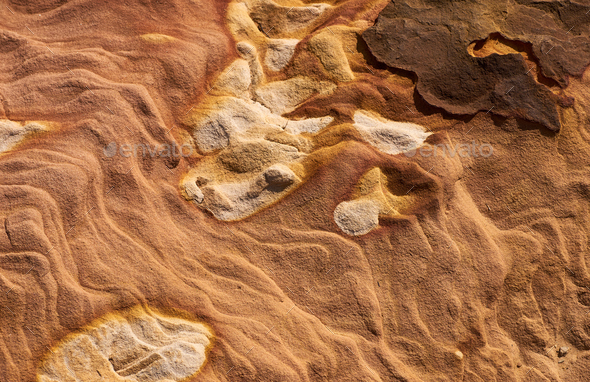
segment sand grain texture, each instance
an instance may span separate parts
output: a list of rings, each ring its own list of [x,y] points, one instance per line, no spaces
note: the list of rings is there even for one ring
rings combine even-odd
[[[349,1],[323,4],[263,1],[10,1],[0,8],[0,140],[0,267],[0,381],[50,381],[87,380],[292,381],[537,381],[582,382],[590,380],[590,284],[588,238],[590,231],[590,135],[588,131],[590,105],[586,5],[581,1]],[[450,155],[446,148],[474,142],[491,144],[494,155]],[[185,155],[143,150],[184,146],[192,149]],[[425,144],[435,148],[429,156],[415,154]],[[534,75],[514,72],[535,63]],[[454,87],[459,69],[465,70],[461,88]],[[123,339],[102,344],[96,338]]]

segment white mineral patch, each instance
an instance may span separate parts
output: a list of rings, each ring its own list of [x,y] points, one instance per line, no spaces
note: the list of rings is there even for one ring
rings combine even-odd
[[[219,76],[213,88],[215,93],[219,93],[223,95],[228,95],[236,97],[249,97],[248,91],[251,84],[251,75],[249,62],[243,59],[237,59]]]
[[[279,71],[286,66],[294,54],[295,48],[299,40],[295,39],[273,39],[269,41],[265,59],[265,63],[267,67],[273,71]]]
[[[228,221],[239,220],[252,214],[261,208],[271,203],[277,199],[277,196],[300,183],[301,181],[289,167],[281,163],[277,163],[269,167],[250,179],[239,182],[220,183],[216,184],[206,185],[198,191],[204,196],[198,204],[210,211],[215,217],[221,220]],[[184,182],[194,184],[194,179],[188,178]]]
[[[209,152],[227,147],[232,140],[236,142],[247,135],[248,131],[255,127],[264,127],[268,129],[273,129],[279,132],[285,124],[287,120],[279,116],[274,114],[267,108],[256,102],[233,97],[218,97],[208,110],[204,110],[203,117],[199,117],[195,120],[194,127],[195,127],[193,136],[200,151],[205,152]]]
[[[357,199],[350,201],[344,201],[337,206],[334,213],[334,219],[336,223],[342,231],[350,235],[357,236],[363,235],[369,232],[378,226],[380,206],[378,202],[370,199]]]
[[[206,360],[206,349],[210,344],[211,332],[203,325],[175,317],[165,316],[136,307],[129,315],[111,314],[97,324],[67,338],[51,351],[40,367],[38,373],[38,381],[43,382],[81,381],[88,382],[110,381],[125,382],[167,382],[183,380],[197,373]]]
[[[32,123],[22,124],[9,120],[0,120],[0,153],[8,151],[15,147],[19,143],[28,135],[34,132],[46,130],[46,127],[37,123]]]
[[[302,120],[294,121],[290,121],[286,124],[285,131],[291,134],[295,135],[303,133],[308,133],[313,134],[317,133],[332,122],[333,118],[329,116],[325,116],[327,117],[313,118]]]
[[[410,151],[422,145],[424,141],[430,134],[424,131],[424,127],[412,123],[398,122],[387,120],[378,116],[374,116],[364,111],[356,111],[354,115],[354,126],[360,133],[364,140],[381,151],[385,153],[394,155]]]
[[[336,208],[334,212],[334,219],[339,228],[348,235],[357,236],[363,235],[378,227],[379,218],[384,217],[392,217],[400,215],[400,209],[411,204],[411,197],[406,195],[402,196],[394,195],[389,188],[393,185],[388,179],[379,167],[374,167],[368,171],[360,178],[355,187],[353,193],[353,199],[341,202]]]

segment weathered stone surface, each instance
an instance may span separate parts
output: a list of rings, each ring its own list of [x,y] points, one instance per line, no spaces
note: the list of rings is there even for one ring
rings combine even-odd
[[[23,124],[8,120],[0,119],[0,154],[13,148],[17,145],[27,136],[35,132],[47,130],[49,127],[36,123],[27,123]]]
[[[590,61],[590,46],[587,42],[589,17],[584,17],[590,7],[568,2],[539,2],[520,0],[513,4],[506,1],[466,1],[458,2],[427,0],[420,5],[407,1],[395,1],[388,4],[380,14],[375,25],[363,33],[363,37],[378,60],[392,67],[415,72],[418,78],[416,90],[428,103],[454,114],[473,114],[479,111],[488,111],[503,116],[514,116],[542,124],[551,130],[559,130],[561,125],[555,98],[547,83],[566,87],[569,76],[579,76]],[[471,42],[487,39],[493,33],[500,33],[505,39],[521,42],[522,51],[530,50],[532,56],[528,61],[520,54],[493,54],[483,57],[474,57],[467,52]]]
[[[212,334],[207,327],[201,324],[177,317],[163,315],[142,307],[135,307],[129,311],[109,314],[100,318],[79,332],[68,336],[52,350],[39,369],[38,380],[41,382],[78,381],[96,382],[103,381],[131,382],[135,381],[150,382],[166,382],[183,380],[197,373],[205,362],[207,347],[211,345]]]
[[[348,0],[330,3],[320,15],[316,6],[286,1],[269,5],[267,0],[187,0],[106,2],[44,1],[54,9],[41,12],[42,0],[11,0],[0,8],[0,119],[11,121],[9,135],[36,120],[49,130],[28,134],[0,158],[0,381],[92,382],[173,379],[191,374],[202,361],[185,330],[165,332],[168,345],[156,346],[145,336],[159,329],[141,316],[140,345],[125,329],[133,319],[120,314],[137,305],[158,308],[158,315],[203,323],[211,334],[205,362],[191,380],[212,382],[283,381],[586,381],[590,367],[588,321],[590,266],[588,254],[590,182],[590,69],[580,78],[570,76],[566,89],[546,69],[538,74],[533,46],[487,30],[474,40],[460,38],[471,61],[514,56],[529,67],[534,85],[576,99],[570,107],[558,108],[562,130],[554,135],[525,121],[489,117],[494,112],[457,117],[427,106],[415,89],[417,77],[374,60],[361,36],[390,0]],[[472,32],[469,23],[503,26],[520,3],[509,5],[507,13],[484,11],[496,7],[491,0],[470,16],[460,14],[467,1],[454,1],[455,18],[467,19],[462,36]],[[266,60],[272,39],[300,41],[282,70],[274,71]],[[528,6],[540,15],[537,34],[545,38],[554,19],[549,1]],[[406,19],[406,23],[422,23],[428,7],[450,8],[443,3],[406,0],[426,10]],[[166,145],[192,147],[191,155],[153,155],[151,150]],[[492,157],[456,150],[472,143],[492,145]],[[93,341],[98,317],[105,332],[121,342]],[[584,24],[562,30],[562,41],[580,39]],[[150,150],[123,156],[117,148],[141,143]],[[444,49],[445,38],[434,37],[432,52],[421,52],[424,60]],[[444,59],[424,61],[437,71],[449,63]],[[181,371],[177,376],[157,371],[158,364]],[[566,26],[574,25],[564,18],[569,2],[556,10]],[[433,29],[446,15],[429,12]],[[571,347],[566,357],[556,357],[559,346]],[[321,82],[333,83],[334,91],[322,92]],[[431,150],[404,150],[422,142]],[[262,89],[268,106],[256,101]],[[584,58],[585,46],[572,52]],[[542,50],[549,59],[557,48]],[[55,365],[56,373],[40,366]]]

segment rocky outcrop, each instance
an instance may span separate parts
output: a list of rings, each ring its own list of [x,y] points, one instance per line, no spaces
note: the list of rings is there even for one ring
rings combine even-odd
[[[416,90],[425,101],[452,114],[474,114],[480,111],[490,112],[505,117],[517,117],[538,123],[553,131],[560,130],[559,104],[568,103],[556,87],[566,87],[569,76],[580,76],[590,61],[590,47],[587,43],[590,7],[575,3],[555,1],[540,2],[523,0],[513,3],[505,0],[484,2],[478,1],[464,1],[460,2],[427,0],[423,2],[398,1],[390,2],[380,14],[374,26],[364,32],[363,37],[378,60],[392,67],[414,72],[417,76]],[[515,42],[521,52],[474,57],[467,52],[471,43],[484,40],[498,33],[505,39]]]

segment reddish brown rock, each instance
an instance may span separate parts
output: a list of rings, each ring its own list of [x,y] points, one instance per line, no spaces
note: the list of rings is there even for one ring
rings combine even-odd
[[[486,111],[503,116],[514,116],[538,123],[555,132],[561,127],[556,98],[546,84],[535,80],[534,75],[550,78],[554,84],[565,87],[570,76],[580,76],[590,62],[590,47],[587,43],[589,19],[583,15],[590,10],[590,6],[555,1],[543,3],[523,0],[512,6],[507,1],[474,2],[426,1],[422,3],[405,1],[390,2],[380,14],[375,25],[364,32],[363,37],[378,60],[392,67],[415,72],[418,78],[416,90],[427,103],[456,115]],[[467,50],[472,42],[483,40],[497,33],[506,39],[521,42],[523,53],[529,45],[532,56],[528,63],[519,52],[507,54],[493,54],[483,57],[472,57]]]
[[[205,325],[210,334],[205,361],[191,381],[585,381],[589,365],[590,336],[587,292],[590,285],[588,248],[590,196],[589,74],[578,77],[570,67],[530,79],[558,93],[553,84],[561,74],[572,75],[562,94],[576,101],[560,110],[561,133],[553,135],[531,123],[484,114],[457,116],[426,106],[416,94],[413,74],[377,63],[359,37],[387,3],[355,0],[335,4],[291,35],[287,4],[188,2],[104,1],[8,2],[0,10],[0,94],[2,119],[24,127],[29,120],[49,124],[50,130],[29,134],[0,156],[0,380],[26,382],[52,376],[46,367],[67,359],[51,356],[67,349],[73,371],[89,381],[134,374],[162,360],[146,347],[113,346],[116,357],[92,357],[92,342],[76,343],[98,319],[128,317],[133,306]],[[240,146],[241,140],[210,141],[226,148],[199,151],[194,135],[199,126],[185,124],[193,111],[207,111],[209,97],[252,98],[252,87],[299,77],[333,84],[329,92],[306,92],[281,115],[254,113],[237,138],[257,138],[263,144]],[[203,200],[206,189],[239,177],[254,181],[246,196],[261,190],[282,192],[273,202],[229,223],[186,199]],[[491,60],[493,51],[527,65],[533,56],[509,45],[519,36],[506,36],[496,48],[487,31],[473,40],[463,39],[468,57]],[[419,124],[429,155],[385,152],[407,141],[398,129]],[[284,67],[265,67],[271,39],[299,39]],[[535,2],[526,6],[554,23],[576,5]],[[292,169],[300,183],[279,162],[284,157],[271,149],[281,144],[302,155]],[[451,155],[451,147],[486,143],[493,147],[493,155]],[[381,121],[369,136],[358,129],[357,112]],[[146,339],[155,333],[179,333],[166,325],[138,325]],[[265,36],[273,20],[265,11],[283,12],[280,34]],[[163,155],[158,149],[191,144],[192,155]],[[215,177],[199,176],[185,191],[178,187],[195,168]],[[505,20],[502,14],[475,13],[480,23]],[[266,118],[290,123],[265,130]],[[89,359],[98,360],[106,375],[93,372]],[[556,349],[571,348],[560,365]],[[303,122],[316,118],[329,122],[320,127]],[[64,365],[54,379],[72,377]],[[348,61],[334,67],[334,56]],[[325,47],[339,47],[333,57]],[[284,87],[280,99],[290,99]]]

